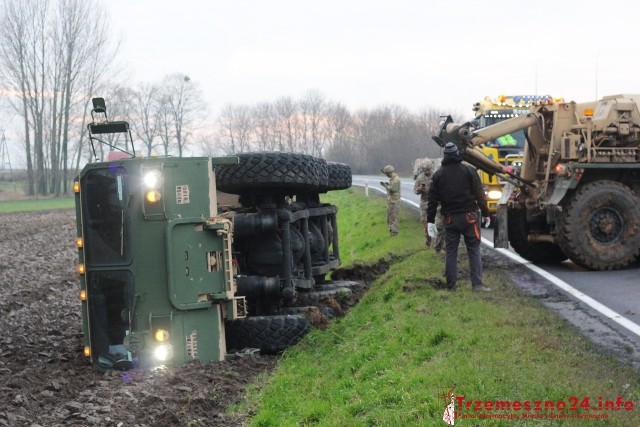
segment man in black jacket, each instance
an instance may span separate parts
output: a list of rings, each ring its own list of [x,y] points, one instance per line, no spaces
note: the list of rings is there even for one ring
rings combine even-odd
[[[485,195],[477,171],[462,163],[462,159],[455,144],[447,143],[444,150],[444,156],[441,167],[433,176],[428,195],[427,221],[429,227],[433,228],[438,204],[441,204],[441,211],[444,218],[446,254],[446,262],[445,273],[448,289],[455,289],[457,281],[457,252],[461,234],[463,235],[469,258],[471,282],[474,291],[492,291],[482,283],[482,265],[480,251],[480,219],[478,215],[479,208],[483,217],[483,222],[489,223],[489,213]]]

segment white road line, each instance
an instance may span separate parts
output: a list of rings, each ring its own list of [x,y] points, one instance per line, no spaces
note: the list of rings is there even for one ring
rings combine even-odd
[[[581,292],[564,281],[516,254],[513,253],[506,249],[497,248],[493,248],[493,242],[482,237],[482,243],[490,247],[517,262],[546,279],[556,286],[600,313],[605,317],[617,323],[638,336],[640,336],[640,325],[630,320],[596,300]],[[401,200],[408,204],[419,208],[419,204],[407,199],[401,198]],[[386,190],[382,190],[375,187],[369,186],[369,188],[386,194]]]
[[[499,248],[493,249],[517,262],[546,279],[556,286],[597,311],[607,318],[608,318],[637,335],[640,336],[640,326],[632,321],[594,299],[576,289],[564,281],[516,254],[513,253],[506,249]],[[493,242],[482,237],[482,243],[493,248]]]
[[[408,199],[402,198],[401,196],[401,201],[402,201],[408,204],[417,208],[420,208],[419,204]],[[381,189],[376,187],[368,186],[369,190],[374,190],[384,194],[386,194],[386,190]],[[365,187],[365,185],[357,183],[353,183],[353,185],[355,185]]]

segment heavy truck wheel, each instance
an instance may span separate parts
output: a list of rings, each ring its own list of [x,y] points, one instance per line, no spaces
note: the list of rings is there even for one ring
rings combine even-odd
[[[225,322],[226,345],[228,350],[241,350],[245,348],[259,348],[262,353],[269,354],[276,353],[296,344],[310,329],[310,319],[302,314],[293,314],[291,315],[257,316]]]
[[[578,190],[574,196],[565,203],[557,232],[559,242],[564,251],[573,262],[583,267],[594,270],[611,270],[623,268],[633,262],[640,253],[640,200],[632,190],[619,182],[611,181],[597,181],[588,184]]]
[[[341,163],[330,162],[327,163],[328,169],[328,183],[326,187],[321,188],[321,192],[347,189],[352,186],[352,172],[349,165]]]
[[[526,213],[524,209],[516,209],[508,208],[508,219],[507,223],[509,242],[515,251],[524,258],[535,263],[545,263],[549,264],[562,262],[568,258],[559,245],[548,242],[532,242],[528,241],[529,227],[526,221]]]
[[[317,290],[306,292],[298,292],[296,303],[305,306],[318,306],[324,301],[331,298],[337,298],[348,297],[352,295],[352,290],[347,287],[316,287]]]
[[[240,194],[256,190],[303,190],[308,191],[312,189],[319,190],[327,185],[328,179],[328,167],[325,160],[304,154],[295,153],[271,152],[238,153],[236,155],[240,160],[239,164],[225,165],[216,166],[216,181],[217,189],[225,193]]]

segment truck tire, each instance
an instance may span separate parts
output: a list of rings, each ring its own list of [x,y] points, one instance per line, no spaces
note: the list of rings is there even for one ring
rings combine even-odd
[[[296,303],[300,305],[307,306],[307,305],[316,306],[321,305],[321,302],[331,298],[347,296],[351,296],[353,292],[347,287],[334,287],[327,289],[321,289],[324,287],[320,287],[321,290],[317,290],[306,292],[298,292]]]
[[[640,198],[628,187],[616,181],[601,180],[589,183],[580,189],[563,207],[563,214],[558,225],[558,237],[560,245],[571,260],[578,265],[593,270],[611,270],[623,268],[635,261],[640,252]]]
[[[310,329],[310,321],[304,314],[294,314],[292,315],[257,316],[225,322],[225,332],[227,349],[241,350],[245,348],[259,348],[261,353],[268,354],[276,353],[296,344]]]
[[[296,153],[270,152],[237,153],[236,155],[240,160],[239,164],[223,165],[216,166],[216,181],[217,189],[225,193],[242,194],[248,191],[280,189],[287,190],[318,190],[322,187],[327,185],[328,179],[328,168],[325,160],[304,154]]]
[[[552,264],[560,263],[568,258],[558,244],[547,242],[528,242],[529,228],[526,219],[526,213],[524,209],[516,209],[508,208],[508,219],[507,223],[509,242],[514,250],[521,256],[526,259],[535,263]]]
[[[327,186],[322,188],[321,192],[347,189],[352,186],[352,172],[349,165],[341,163],[330,162],[327,163],[328,169],[328,182]]]

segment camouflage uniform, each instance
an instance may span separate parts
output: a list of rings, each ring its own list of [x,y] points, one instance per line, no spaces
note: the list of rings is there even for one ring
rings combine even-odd
[[[414,186],[414,193],[420,195],[420,218],[424,228],[424,232],[427,246],[432,246],[433,240],[428,234],[427,229],[427,215],[428,197],[428,193],[431,182],[431,173],[432,171],[430,167],[426,168],[423,167],[421,172],[416,179]]]
[[[387,189],[387,223],[392,237],[398,234],[398,215],[401,196],[401,182],[399,177],[392,166],[386,165],[381,171],[387,175],[390,179],[389,183],[381,182],[381,185]]]
[[[440,205],[438,205],[436,213],[435,222],[436,227],[437,231],[437,236],[435,240],[435,244],[434,248],[437,253],[443,249],[444,241],[444,223]]]

